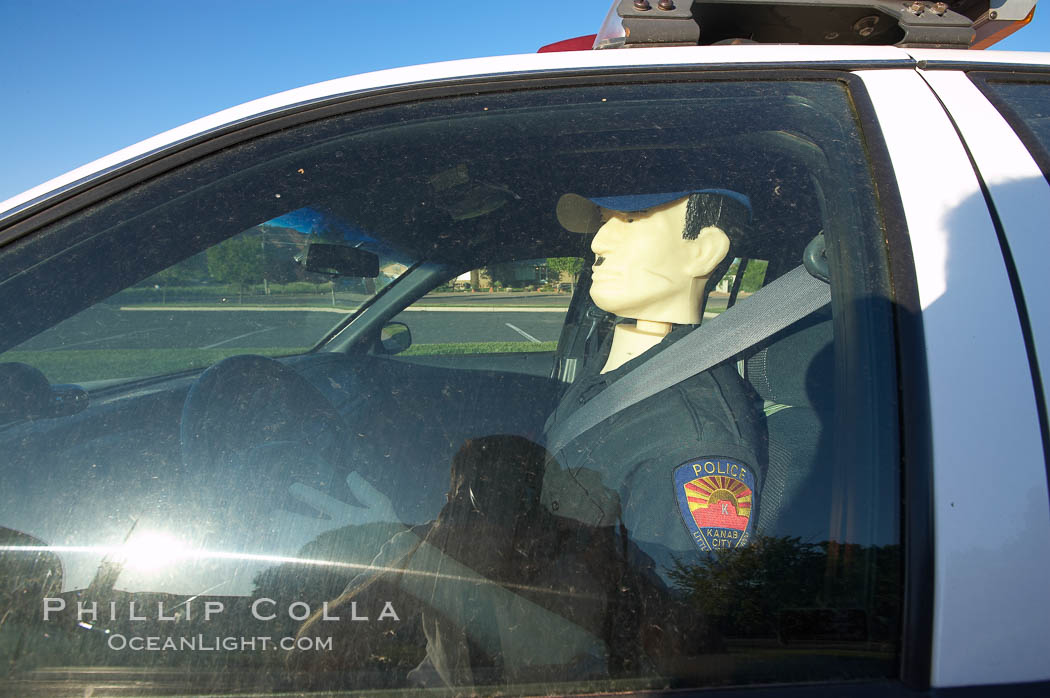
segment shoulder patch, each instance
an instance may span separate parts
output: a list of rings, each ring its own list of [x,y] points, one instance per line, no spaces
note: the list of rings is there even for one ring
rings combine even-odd
[[[674,469],[673,475],[676,498],[684,524],[696,544],[701,550],[708,551],[718,548],[736,548],[746,545],[752,534],[754,506],[757,502],[756,478],[750,467],[736,460],[710,457],[690,460]]]

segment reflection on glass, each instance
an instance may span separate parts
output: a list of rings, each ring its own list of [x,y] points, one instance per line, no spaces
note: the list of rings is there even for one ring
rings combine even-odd
[[[871,171],[842,80],[713,82],[605,85],[468,95],[355,112],[288,129],[192,162],[0,252],[0,340],[10,395],[25,399],[0,425],[0,662],[11,669],[12,692],[31,693],[55,680],[79,695],[97,680],[163,695],[445,688],[466,694],[573,693],[894,676],[899,583],[896,415],[892,335],[865,334],[880,301],[858,295],[887,285]],[[639,266],[651,247],[641,243],[626,260],[558,222],[557,201],[567,191],[596,198],[713,189],[746,196],[753,219],[697,278],[731,275],[694,319],[635,318],[676,325],[650,349],[658,349],[799,264],[802,250],[821,230],[840,252],[841,302],[782,342],[754,348],[670,393],[660,405],[639,406],[564,449],[550,447],[553,426],[616,378],[605,345],[623,322],[590,302],[592,282],[609,298],[615,264]],[[678,218],[667,244],[682,259],[691,248]],[[83,396],[76,411],[37,409],[64,396]],[[738,534],[735,546],[712,545],[714,529]],[[718,448],[700,453],[688,433],[718,440]],[[59,390],[61,381],[84,382],[86,391]]]

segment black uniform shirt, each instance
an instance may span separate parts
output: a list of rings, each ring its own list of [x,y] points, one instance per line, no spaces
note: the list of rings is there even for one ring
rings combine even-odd
[[[557,453],[545,476],[543,502],[553,513],[595,525],[623,524],[630,539],[652,557],[663,577],[675,558],[686,563],[701,550],[745,545],[754,527],[767,453],[766,432],[759,399],[730,364],[721,364],[624,409],[574,439]],[[600,399],[603,389],[644,364],[695,328],[681,325],[654,347],[609,373],[601,373],[612,342],[608,337],[599,356],[592,357],[549,418],[544,431],[548,432],[592,399]]]

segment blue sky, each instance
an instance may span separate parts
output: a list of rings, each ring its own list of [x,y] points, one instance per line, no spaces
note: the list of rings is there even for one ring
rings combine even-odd
[[[0,0],[0,81],[4,96],[0,119],[0,201],[98,157],[195,118],[274,92],[345,75],[424,62],[536,51],[543,44],[596,31],[612,0],[556,0],[536,3],[523,0],[464,0],[456,2],[373,0],[182,0],[174,3],[126,0]],[[1031,25],[999,45],[1000,49],[1050,50],[1050,7],[1040,7]]]

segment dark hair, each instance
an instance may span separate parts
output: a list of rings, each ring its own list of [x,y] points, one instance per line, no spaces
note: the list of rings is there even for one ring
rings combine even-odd
[[[750,212],[746,205],[731,196],[712,192],[699,192],[689,195],[682,234],[683,239],[692,240],[696,239],[703,228],[709,226],[717,226],[725,232],[730,242],[730,247],[727,253],[709,276],[701,297],[701,312],[706,305],[708,296],[728,270],[747,235]]]
[[[730,237],[731,242],[744,232],[750,215],[747,207],[741,202],[728,195],[711,192],[699,192],[689,195],[682,235],[683,239],[692,240],[697,238],[701,229],[708,226],[718,226]]]

